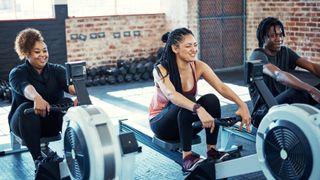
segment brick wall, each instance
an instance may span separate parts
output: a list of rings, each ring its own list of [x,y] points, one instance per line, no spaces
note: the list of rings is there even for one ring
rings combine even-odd
[[[88,68],[102,65],[115,65],[118,59],[131,59],[145,57],[156,52],[161,45],[162,47],[161,36],[166,30],[165,14],[153,14],[151,15],[141,15],[119,16],[94,17],[78,18],[74,18],[66,19],[66,37],[68,61],[86,60]]]
[[[285,44],[289,47],[295,50],[302,56],[307,57],[314,59],[320,62],[320,0],[251,0],[247,0],[247,57],[252,50],[258,46],[255,33],[256,33],[256,29],[260,21],[264,18],[269,16],[273,16],[279,18],[283,22],[286,34],[285,40]]]

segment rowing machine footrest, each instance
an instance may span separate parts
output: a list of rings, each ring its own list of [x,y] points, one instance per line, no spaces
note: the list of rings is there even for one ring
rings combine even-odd
[[[159,138],[154,136],[152,139],[152,142],[165,149],[172,150],[176,150],[181,148],[182,146],[179,140],[173,140],[167,141],[169,140],[163,140]],[[194,136],[194,137],[192,141],[192,145],[196,144],[200,144],[201,142],[201,137],[198,135]]]

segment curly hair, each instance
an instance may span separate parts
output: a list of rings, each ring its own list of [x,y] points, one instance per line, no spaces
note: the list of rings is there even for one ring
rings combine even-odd
[[[278,18],[270,17],[266,17],[268,18],[263,19],[258,26],[256,33],[256,36],[259,43],[259,47],[262,48],[265,40],[265,37],[269,35],[267,33],[270,27],[280,26],[280,28],[282,32],[283,37],[285,37],[285,33],[283,25],[280,20],[276,19]]]
[[[14,48],[16,52],[21,60],[25,59],[31,52],[32,49],[37,41],[44,41],[44,39],[42,36],[40,31],[36,29],[32,28],[26,28],[18,33],[15,40],[15,46]]]

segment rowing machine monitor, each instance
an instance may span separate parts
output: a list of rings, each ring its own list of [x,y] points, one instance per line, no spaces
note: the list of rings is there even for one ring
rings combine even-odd
[[[69,62],[65,63],[66,69],[67,85],[71,85],[73,84],[75,86],[78,102],[79,105],[87,105],[92,104],[85,84],[86,77],[86,73],[85,62],[81,61],[82,62]]]

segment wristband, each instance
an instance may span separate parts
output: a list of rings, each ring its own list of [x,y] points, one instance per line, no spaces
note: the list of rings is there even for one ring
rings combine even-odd
[[[193,115],[197,114],[197,110],[202,106],[200,104],[196,103],[195,105],[194,103],[193,110],[193,114],[192,112]]]

